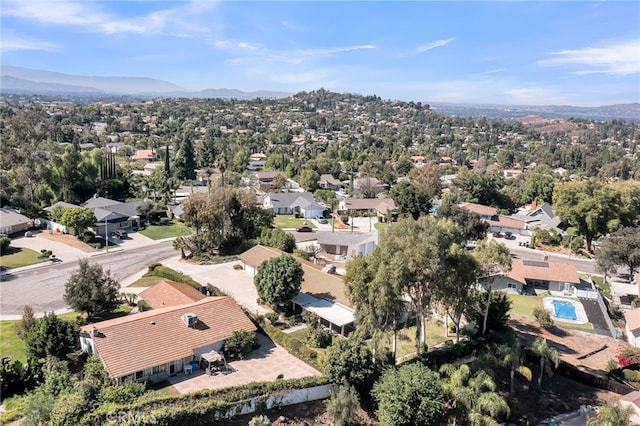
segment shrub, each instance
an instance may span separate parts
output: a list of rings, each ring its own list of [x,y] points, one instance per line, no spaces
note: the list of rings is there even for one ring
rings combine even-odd
[[[83,241],[86,243],[92,242],[94,239],[96,235],[91,231],[85,231],[82,237],[82,241]]]
[[[347,215],[341,215],[340,217],[341,221],[345,224],[348,224],[349,222],[349,216]]]
[[[250,421],[248,425],[251,426],[271,426],[271,422],[268,417],[264,415],[260,415],[260,416],[253,417]]]
[[[225,341],[224,351],[228,353],[240,357],[248,353],[256,347],[256,336],[254,332],[242,331],[235,331],[230,338]]]
[[[639,382],[640,380],[638,372],[634,370],[627,369],[623,369],[622,372],[624,379],[631,382]]]
[[[151,310],[152,308],[148,303],[143,300],[141,300],[137,302],[137,305],[140,312],[143,312]]]
[[[533,311],[534,316],[541,327],[545,329],[549,329],[554,326],[554,322],[551,317],[550,313],[545,309],[541,307],[536,307]]]
[[[635,364],[638,364],[640,360],[640,350],[635,348],[626,348],[619,353],[616,357],[617,362],[620,367],[624,367]]]
[[[233,267],[234,270],[243,270],[243,269],[242,265],[238,264],[234,264]]]
[[[610,372],[617,369],[618,367],[618,363],[614,360],[612,359],[607,362],[606,369],[607,372]]]
[[[350,425],[353,423],[356,411],[359,407],[359,397],[355,388],[347,384],[343,384],[336,390],[330,390],[330,397],[326,404],[327,413],[336,426],[343,426]]]
[[[319,329],[315,330],[309,330],[307,336],[307,341],[312,347],[319,348],[326,348],[332,344],[333,336],[331,332],[327,330],[323,329]]]
[[[3,235],[1,236],[0,237],[0,253],[4,253],[9,247],[11,242],[11,240],[8,236],[4,235]]]

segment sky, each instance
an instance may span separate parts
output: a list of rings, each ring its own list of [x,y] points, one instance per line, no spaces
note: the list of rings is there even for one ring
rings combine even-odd
[[[640,102],[640,1],[503,1],[497,2],[365,1],[239,1],[1,0],[0,63],[77,75],[106,76],[141,76],[169,81],[189,90],[217,88],[295,92],[320,89],[379,96],[384,99],[444,103],[594,106]]]

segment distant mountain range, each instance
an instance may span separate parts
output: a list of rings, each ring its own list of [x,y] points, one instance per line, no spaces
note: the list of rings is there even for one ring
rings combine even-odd
[[[223,98],[232,98],[244,100],[259,98],[280,98],[289,97],[291,93],[271,91],[263,91],[245,92],[234,89],[209,89],[192,92],[172,83],[161,80],[143,77],[104,77],[72,75],[48,71],[3,65],[0,72],[0,93],[36,94],[49,95],[55,94],[66,95],[86,95],[90,94],[119,95],[150,97],[162,96],[168,97]]]
[[[122,95],[145,98],[154,97],[219,98],[246,100],[261,98],[276,99],[290,97],[292,93],[265,91],[244,92],[236,89],[208,89],[200,91],[188,91],[179,86],[167,81],[143,77],[105,77],[72,75],[54,72],[4,65],[0,69],[0,94],[22,94],[84,96],[98,97],[112,95]],[[529,115],[535,115],[545,118],[580,118],[600,120],[617,119],[629,119],[640,123],[640,103],[594,107],[556,106],[498,105],[486,105],[430,103],[432,109],[441,114],[475,118],[484,117],[491,119],[517,119]]]

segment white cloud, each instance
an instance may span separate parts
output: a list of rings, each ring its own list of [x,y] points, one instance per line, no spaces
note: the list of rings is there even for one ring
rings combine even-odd
[[[620,75],[627,75],[640,73],[640,38],[626,42],[597,47],[586,47],[581,49],[563,50],[550,53],[556,57],[538,61],[538,65],[549,66],[566,65],[585,66],[589,69],[581,69],[571,72],[574,74],[581,75],[603,73],[601,74]]]
[[[180,37],[188,37],[191,33],[207,31],[207,25],[198,25],[195,18],[199,17],[206,10],[215,6],[217,2],[207,1],[193,1],[182,4],[177,8],[158,10],[142,16],[136,16],[124,18],[112,15],[101,10],[96,2],[81,2],[66,0],[45,1],[39,0],[4,0],[1,11],[3,15],[49,24],[70,26],[75,27],[82,31],[111,34],[124,33],[153,34],[162,34],[166,33]]]
[[[447,39],[441,39],[418,47],[414,49],[414,54],[418,54],[423,53],[432,49],[444,46],[448,44],[454,40],[454,38],[451,38]]]
[[[0,43],[0,50],[5,51],[33,50],[53,52],[59,50],[59,46],[53,43],[46,41],[21,37],[12,35],[2,35],[2,43]]]
[[[478,74],[481,75],[487,75],[494,74],[502,72],[506,70],[505,68],[499,68],[487,71]]]

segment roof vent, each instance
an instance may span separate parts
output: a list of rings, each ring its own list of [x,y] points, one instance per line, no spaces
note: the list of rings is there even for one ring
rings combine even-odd
[[[192,327],[194,328],[197,323],[198,319],[195,313],[185,313],[182,317],[182,318],[184,322],[188,327]]]
[[[97,337],[99,336],[99,332],[97,328],[95,327],[93,327],[92,330],[92,335],[93,337]]]
[[[153,326],[157,325],[156,324],[156,322],[154,321],[150,321],[150,324]]]

